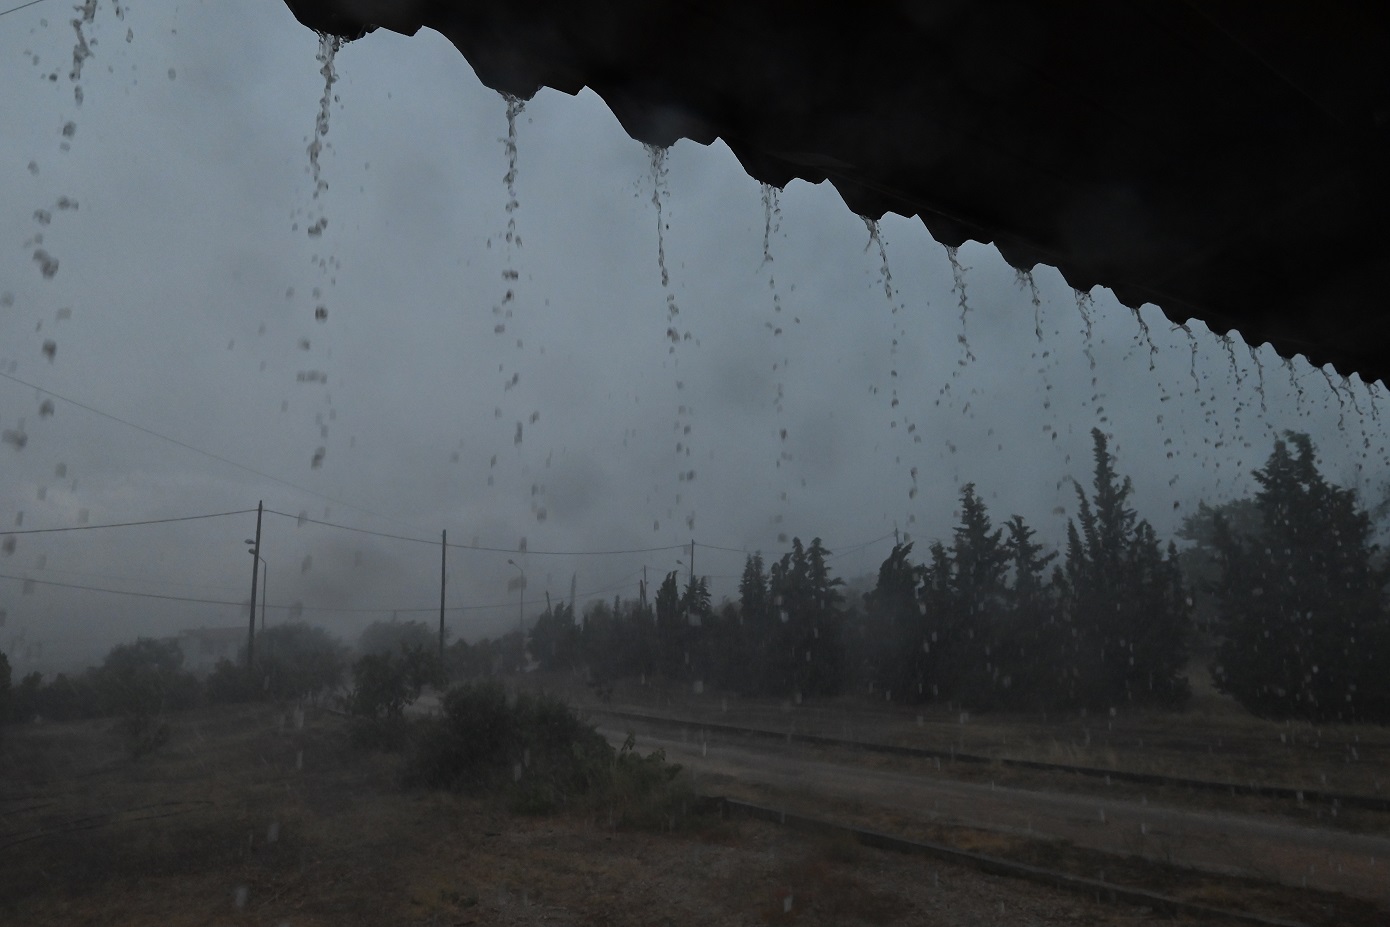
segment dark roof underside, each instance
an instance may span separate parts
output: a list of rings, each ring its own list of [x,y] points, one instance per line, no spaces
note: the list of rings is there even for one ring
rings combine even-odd
[[[753,178],[781,187],[794,178],[831,182],[857,214],[918,216],[944,245],[991,241],[1015,268],[1052,264],[1078,289],[1109,286],[1126,306],[1154,302],[1176,323],[1198,318],[1211,328],[1373,380],[1390,378],[1390,326],[1385,317],[1390,267],[1390,4],[1334,2],[1296,4],[1199,0],[930,0],[872,4],[625,0],[286,0],[301,22],[321,31],[356,37],[374,24],[409,34],[426,25],[450,38],[489,87],[527,99],[545,85],[571,94],[589,86],[604,99],[633,138],[652,144],[723,139]]]

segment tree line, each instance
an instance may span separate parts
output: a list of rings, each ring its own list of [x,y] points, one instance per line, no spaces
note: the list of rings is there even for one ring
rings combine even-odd
[[[34,673],[11,687],[9,666],[0,653],[0,717],[88,718],[124,704],[140,717],[199,702],[298,698],[344,688],[344,705],[369,715],[414,697],[425,684],[542,669],[583,674],[603,691],[622,678],[661,679],[704,689],[799,700],[857,692],[895,703],[939,702],[973,709],[1180,707],[1190,699],[1189,669],[1195,659],[1207,662],[1215,686],[1258,715],[1330,721],[1390,721],[1390,568],[1373,539],[1373,522],[1352,491],[1333,485],[1317,470],[1315,449],[1306,435],[1286,433],[1255,477],[1259,489],[1251,497],[1199,508],[1178,531],[1188,549],[1165,543],[1131,505],[1132,483],[1120,475],[1104,434],[1095,429],[1091,487],[1076,485],[1077,507],[1059,549],[1049,549],[1020,515],[996,525],[973,483],[961,487],[959,521],[948,539],[932,542],[920,558],[913,542],[895,543],[867,594],[848,597],[821,539],[797,540],[777,560],[747,556],[735,599],[713,604],[706,577],[666,574],[652,597],[591,602],[578,617],[573,601],[549,605],[529,629],[474,643],[453,641],[440,656],[436,634],[420,622],[379,622],[363,633],[349,674],[349,650],[322,629],[296,623],[265,631],[254,673],[226,660],[200,681],[183,671],[175,643],[144,640],[115,648],[100,667],[47,682]]]
[[[1385,597],[1390,568],[1373,539],[1373,524],[1352,491],[1332,485],[1319,473],[1309,437],[1287,432],[1254,476],[1260,488],[1252,497],[1197,509],[1177,534],[1189,548],[1163,542],[1132,506],[1133,484],[1119,473],[1105,435],[1092,431],[1094,465],[1090,487],[1074,486],[1078,503],[1062,543],[1050,551],[1020,515],[996,525],[973,483],[961,487],[959,521],[948,540],[932,542],[920,558],[913,543],[896,543],[861,602],[846,599],[821,540],[799,541],[776,561],[747,556],[736,599],[713,606],[705,578],[667,573],[653,598],[591,603],[577,622],[572,602],[547,608],[530,632],[529,653],[544,669],[583,671],[602,686],[625,677],[658,677],[750,695],[809,698],[857,691],[897,703],[941,702],[977,709],[1159,707],[1180,708],[1192,697],[1188,672],[1195,659],[1206,662],[1215,686],[1257,715],[1314,719],[1390,721],[1390,612]]]

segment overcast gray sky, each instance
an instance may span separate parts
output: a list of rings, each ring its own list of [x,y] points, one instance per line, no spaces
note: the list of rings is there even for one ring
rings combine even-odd
[[[507,106],[439,35],[373,34],[340,50],[317,200],[308,152],[324,88],[315,39],[279,3],[244,0],[97,6],[80,82],[73,81],[72,1],[52,0],[0,17],[0,204],[5,216],[0,269],[0,526],[24,531],[268,508],[421,541],[415,544],[268,515],[263,530],[272,624],[298,613],[351,639],[367,621],[392,615],[436,621],[440,537],[504,551],[449,550],[450,630],[474,640],[516,620],[509,557],[526,569],[530,601],[569,592],[632,596],[645,565],[653,582],[689,553],[659,549],[698,541],[696,570],[731,595],[745,550],[778,556],[791,536],[822,537],[847,578],[875,571],[895,527],[921,540],[949,536],[961,482],[975,480],[998,522],[1019,512],[1055,545],[1076,500],[1068,478],[1088,479],[1092,426],[1108,432],[1141,513],[1166,536],[1197,503],[1247,494],[1278,430],[1311,431],[1332,478],[1376,493],[1386,475],[1385,396],[1358,383],[1337,398],[1319,370],[1171,327],[1152,306],[1142,311],[1153,350],[1132,313],[1098,289],[1086,314],[1055,270],[1034,272],[1040,305],[990,246],[963,247],[959,272],[917,221],[890,216],[878,226],[892,280],[866,227],[828,187],[795,183],[770,202],[723,145],[677,144],[661,161],[625,135],[598,97],[544,91],[516,117],[516,210],[508,212]],[[252,514],[160,525],[13,536],[0,556],[0,644],[21,668],[95,659],[118,640],[245,621],[245,606],[122,596],[47,583],[238,603],[249,596]],[[654,190],[660,190],[667,289],[662,284]],[[618,551],[635,553],[550,556],[537,551]],[[58,262],[47,279],[36,251]]]

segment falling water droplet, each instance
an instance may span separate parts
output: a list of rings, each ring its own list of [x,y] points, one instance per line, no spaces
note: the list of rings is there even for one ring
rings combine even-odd
[[[959,259],[959,248],[952,246],[946,246],[946,250],[953,277],[953,288],[957,296],[960,313],[961,332],[958,336],[958,342],[964,351],[965,356],[961,363],[969,363],[975,360],[967,336],[967,316],[969,312],[966,279],[966,274],[969,269],[963,266]]]

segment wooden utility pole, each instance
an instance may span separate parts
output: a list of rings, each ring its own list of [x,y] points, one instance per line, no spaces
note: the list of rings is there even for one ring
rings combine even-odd
[[[689,580],[691,588],[693,589],[695,572],[694,568],[695,562],[695,542],[693,537],[690,546],[690,553]]]
[[[261,532],[263,508],[263,500],[258,501],[256,529],[252,561],[253,570],[250,605],[250,616],[248,633],[247,664],[248,671],[253,667],[256,609],[255,605],[258,589],[259,565],[259,551],[261,540]]]
[[[443,530],[441,544],[441,591],[439,621],[439,656],[442,666],[444,659],[445,637],[445,599],[447,552],[447,530]]]

